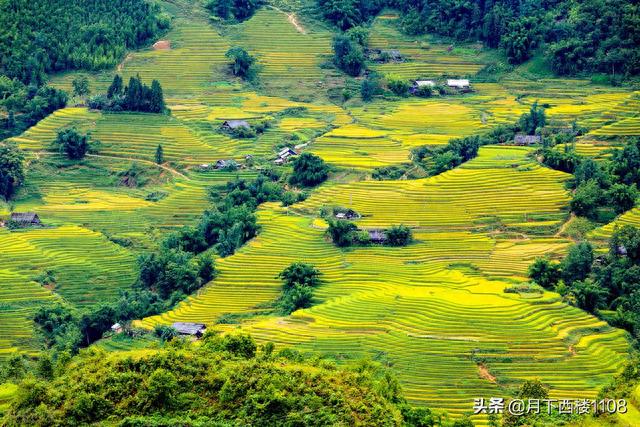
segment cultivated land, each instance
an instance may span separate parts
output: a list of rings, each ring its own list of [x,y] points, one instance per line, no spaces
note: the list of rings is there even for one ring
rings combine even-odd
[[[171,228],[192,223],[208,205],[207,188],[240,177],[256,176],[256,170],[201,172],[198,165],[232,158],[242,162],[249,153],[260,163],[275,157],[276,145],[294,133],[305,148],[336,167],[337,172],[304,202],[285,208],[269,202],[257,210],[262,232],[234,255],[217,261],[219,277],[171,311],[137,322],[146,328],[181,320],[216,324],[222,315],[237,314],[238,324],[219,324],[220,329],[244,328],[259,340],[347,359],[364,356],[388,363],[398,375],[410,401],[459,415],[470,410],[473,397],[503,396],[525,379],[540,378],[557,398],[592,398],[620,367],[629,347],[623,332],[563,302],[556,293],[532,294],[505,293],[503,289],[526,281],[526,268],[535,257],[545,254],[560,258],[570,241],[556,235],[568,216],[567,174],[541,167],[523,147],[483,146],[478,157],[456,169],[434,177],[415,180],[373,181],[366,177],[376,167],[406,163],[413,146],[445,144],[450,138],[471,135],[518,118],[535,101],[548,104],[547,115],[552,123],[569,125],[574,121],[590,130],[577,142],[578,153],[598,158],[621,136],[640,135],[640,94],[621,88],[598,86],[584,80],[530,78],[526,66],[496,81],[472,76],[495,58],[475,46],[454,47],[426,38],[415,40],[399,34],[392,24],[395,15],[386,13],[373,23],[371,47],[399,49],[410,61],[372,66],[379,71],[408,78],[439,78],[443,74],[470,75],[476,92],[462,96],[334,104],[325,95],[344,85],[344,75],[320,65],[329,60],[332,32],[296,15],[299,28],[282,12],[265,7],[243,24],[218,32],[197,5],[166,4],[175,17],[172,30],[162,38],[171,42],[171,49],[132,52],[118,68],[125,79],[138,73],[145,81],[160,80],[172,115],[99,113],[75,106],[59,110],[14,140],[29,154],[27,187],[13,204],[14,211],[36,211],[50,227],[13,232],[0,229],[0,359],[15,351],[36,352],[39,347],[29,317],[37,307],[58,297],[83,306],[112,297],[135,281],[135,256]],[[341,251],[326,240],[319,210],[324,204],[350,207],[361,213],[360,227],[383,227],[402,223],[414,228],[415,242],[406,248],[367,247]],[[291,262],[301,260],[316,265],[326,283],[315,292],[320,303],[284,318],[265,315],[264,305],[278,298],[281,283],[274,277]],[[48,149],[58,129],[71,125],[91,132],[102,144],[98,155],[70,165]],[[238,44],[256,56],[262,68],[258,87],[245,86],[227,76],[225,51]],[[274,126],[256,139],[233,139],[216,130],[224,119],[275,119]],[[135,162],[156,172],[142,188],[123,187],[114,176]],[[640,225],[639,208],[592,232],[594,238],[607,238],[616,222]],[[58,274],[55,289],[43,288],[34,277],[49,268]],[[113,71],[90,76],[93,92],[105,91]],[[160,168],[151,165],[157,145],[162,143],[168,166]],[[69,88],[74,73],[52,77],[55,86]],[[277,114],[290,107],[307,107],[299,117],[283,117]],[[165,197],[153,202],[147,195],[160,191]],[[116,243],[125,237],[134,243],[128,248]]]

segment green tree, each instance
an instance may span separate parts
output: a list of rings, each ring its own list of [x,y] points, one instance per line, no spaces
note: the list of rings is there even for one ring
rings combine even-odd
[[[90,137],[86,134],[82,135],[74,128],[67,128],[67,129],[58,130],[56,138],[53,144],[59,149],[60,153],[66,155],[66,157],[72,160],[79,160],[84,158],[89,148],[89,143]]]
[[[152,82],[150,95],[149,98],[149,111],[155,113],[162,113],[165,109],[165,104],[164,100],[163,93],[160,83],[154,79]]]
[[[162,368],[159,368],[152,372],[146,381],[141,393],[137,395],[143,410],[150,412],[154,409],[170,410],[176,403],[176,391],[178,387],[177,379],[172,372]]]
[[[461,164],[463,160],[461,156],[452,151],[445,151],[434,156],[433,160],[434,164],[432,170],[432,174],[436,175],[452,169]]]
[[[515,64],[519,64],[530,58],[532,51],[536,47],[537,37],[534,30],[535,26],[534,20],[530,18],[523,18],[510,23],[502,40],[502,45],[506,52],[507,57],[510,63]]]
[[[621,214],[634,207],[638,196],[638,191],[635,184],[631,185],[619,184],[614,184],[607,192],[605,196],[609,206],[612,207],[617,214]]]
[[[346,36],[351,40],[356,43],[363,48],[367,47],[369,39],[369,30],[366,28],[361,26],[353,27],[346,31]]]
[[[401,224],[402,225],[394,225],[386,230],[387,244],[391,246],[405,246],[409,244],[412,240],[412,232],[410,228],[406,226]]]
[[[401,96],[407,96],[410,88],[409,82],[403,79],[398,77],[393,76],[388,78],[387,83],[388,88],[396,95]]]
[[[584,216],[588,218],[594,219],[597,213],[597,209],[600,205],[602,198],[602,192],[596,180],[591,180],[582,184],[576,189],[570,204],[571,211],[578,215]]]
[[[225,55],[228,58],[232,60],[231,67],[232,72],[234,76],[240,77],[244,79],[250,79],[252,76],[252,69],[255,62],[255,58],[250,55],[244,48],[235,46],[228,50]]]
[[[162,145],[159,144],[157,147],[155,154],[155,162],[156,164],[160,164],[164,163],[164,158],[163,149]]]
[[[622,150],[615,150],[611,158],[612,164],[612,173],[617,176],[620,182],[628,185],[635,184],[640,185],[640,138],[636,137],[628,141],[625,145]]]
[[[606,289],[602,288],[599,284],[594,282],[590,278],[583,281],[579,280],[574,282],[571,287],[571,292],[575,298],[577,306],[591,313],[595,313],[596,310],[601,307],[606,300],[606,297],[608,293]]]
[[[582,280],[586,279],[591,271],[591,267],[594,261],[593,246],[588,242],[581,242],[570,247],[567,255],[561,264],[562,270],[562,277],[565,283],[569,285],[576,281]]]
[[[123,81],[121,76],[117,74],[113,78],[112,82],[109,87],[107,93],[107,97],[110,98],[122,96],[123,92]]]
[[[361,82],[360,89],[361,96],[363,101],[368,102],[372,100],[374,96],[379,94],[381,90],[380,85],[379,79],[370,77],[366,78]]]
[[[325,181],[328,177],[329,168],[321,158],[311,153],[303,153],[300,155],[295,157],[293,161],[293,172],[290,178],[290,183],[293,185],[300,185],[306,187],[313,187]]]
[[[616,228],[610,240],[610,254],[613,256],[624,256],[630,259],[635,264],[640,264],[640,228],[630,225],[625,225],[620,228]]]
[[[348,221],[336,220],[328,220],[328,226],[327,233],[331,238],[334,244],[339,247],[345,247],[350,246],[353,242],[353,233],[357,230],[357,226],[353,223]]]
[[[522,115],[519,120],[518,124],[520,129],[524,132],[530,135],[534,135],[538,129],[543,128],[546,124],[546,116],[544,107],[539,106],[536,100],[531,106],[529,112]]]
[[[313,288],[296,284],[284,292],[278,304],[284,315],[285,314],[289,314],[299,309],[308,308],[313,305]]]
[[[339,35],[334,37],[332,45],[334,53],[334,62],[339,69],[351,76],[359,76],[365,68],[365,58],[363,50],[361,46],[351,40],[348,36],[343,35]]]
[[[5,142],[0,142],[0,194],[5,200],[9,200],[14,194],[17,189],[21,186],[25,179],[24,170],[24,156],[22,152],[15,143],[7,141]]]
[[[321,273],[313,265],[300,262],[293,262],[276,276],[283,281],[283,285],[285,289],[291,288],[297,285],[309,287],[315,287],[319,285]]]
[[[90,94],[89,80],[86,75],[82,75],[77,77],[72,80],[73,94],[75,96],[83,97]]]
[[[553,288],[558,282],[560,278],[561,272],[560,266],[546,258],[538,258],[528,267],[528,277],[539,285],[545,288]]]

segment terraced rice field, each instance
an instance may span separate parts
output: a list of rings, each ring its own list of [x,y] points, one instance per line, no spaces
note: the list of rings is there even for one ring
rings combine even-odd
[[[640,97],[627,89],[596,86],[585,80],[504,78],[496,82],[474,81],[474,74],[486,64],[485,54],[471,45],[453,48],[426,38],[417,40],[400,35],[392,24],[393,15],[381,15],[373,25],[370,44],[373,49],[399,49],[408,61],[371,65],[371,69],[409,79],[450,75],[471,76],[474,93],[425,99],[409,98],[333,104],[325,99],[326,89],[343,85],[345,77],[321,64],[329,59],[331,31],[318,26],[293,27],[283,12],[263,7],[251,20],[222,31],[209,24],[208,15],[197,3],[170,5],[176,16],[172,30],[164,38],[171,41],[171,50],[132,52],[117,70],[126,77],[139,73],[144,81],[160,80],[172,115],[108,114],[73,106],[56,112],[14,140],[27,152],[30,164],[25,195],[11,207],[16,211],[37,211],[48,227],[18,232],[0,231],[0,325],[0,359],[15,351],[35,352],[40,348],[29,319],[36,307],[61,297],[81,306],[110,298],[135,280],[135,257],[141,248],[153,246],[166,230],[193,222],[208,205],[207,189],[237,177],[255,177],[256,169],[202,172],[199,165],[222,159],[243,160],[249,154],[266,166],[282,143],[292,141],[333,165],[336,177],[311,192],[307,201],[285,208],[268,202],[257,211],[262,233],[233,256],[216,261],[220,274],[214,281],[168,313],[138,321],[145,327],[181,320],[215,324],[224,313],[245,314],[240,325],[218,325],[218,329],[245,328],[260,341],[331,355],[339,360],[364,356],[383,361],[398,373],[409,400],[458,415],[471,410],[473,397],[507,396],[524,379],[538,377],[552,387],[552,397],[589,398],[618,371],[629,347],[622,332],[560,301],[557,294],[516,294],[503,292],[505,288],[525,281],[527,265],[539,255],[561,256],[570,242],[554,235],[567,218],[569,195],[563,186],[568,175],[541,167],[529,155],[530,148],[502,146],[484,146],[476,159],[436,177],[407,181],[370,181],[366,176],[373,168],[407,162],[412,147],[445,144],[451,139],[487,131],[499,124],[512,123],[536,101],[546,105],[550,123],[568,127],[574,120],[589,131],[577,144],[578,152],[598,158],[614,143],[606,138],[636,135]],[[323,205],[350,207],[362,214],[359,227],[384,227],[402,223],[413,227],[416,241],[407,248],[368,247],[341,251],[328,242],[318,212]],[[268,307],[281,293],[277,273],[297,259],[312,263],[323,272],[324,285],[316,291],[317,305],[284,318],[267,315]],[[99,154],[52,174],[45,168],[59,157],[49,149],[57,130],[74,125],[102,142]],[[259,58],[260,80],[254,87],[228,77],[224,52],[239,43]],[[256,139],[233,139],[218,130],[225,119],[270,120],[273,126]],[[124,188],[115,177],[134,162],[157,169],[158,181],[141,188]],[[595,238],[608,237],[616,223],[640,224],[640,211],[635,209],[592,233]],[[54,269],[58,285],[48,290],[33,280],[44,269]],[[114,70],[90,76],[94,93],[106,90]],[[144,344],[112,340],[98,344],[114,351]],[[162,144],[167,162],[161,169],[153,164],[156,145]],[[53,84],[68,89],[75,73],[53,77]],[[136,245],[128,249],[113,243],[114,237],[131,239]],[[283,110],[304,106],[297,114],[282,115]],[[156,191],[165,196],[154,202],[148,196]]]
[[[290,210],[267,204],[259,212],[264,231],[237,254],[219,262],[221,274],[213,283],[169,313],[143,320],[145,326],[176,321],[201,321],[213,324],[224,313],[253,313],[259,315],[242,325],[259,339],[344,358],[366,356],[389,363],[398,373],[410,400],[459,414],[468,410],[473,397],[499,395],[521,379],[538,377],[553,387],[553,396],[595,396],[597,385],[605,382],[624,357],[627,345],[623,333],[559,301],[558,296],[548,293],[534,298],[502,293],[512,281],[521,282],[530,261],[541,253],[562,253],[568,242],[556,239],[506,239],[498,237],[485,225],[495,216],[505,228],[527,225],[532,229],[560,223],[566,214],[563,209],[568,197],[562,186],[563,174],[532,166],[524,148],[484,147],[477,158],[461,168],[430,179],[396,182],[364,182],[325,186],[305,202]],[[416,243],[406,248],[359,248],[343,252],[327,242],[315,216],[322,204],[350,206],[364,216],[357,222],[364,228],[404,223],[416,228]],[[279,296],[278,271],[297,259],[312,263],[324,273],[325,285],[317,290],[318,305],[284,318],[260,317],[261,308]],[[486,365],[496,380],[484,379],[479,372],[479,360]]]

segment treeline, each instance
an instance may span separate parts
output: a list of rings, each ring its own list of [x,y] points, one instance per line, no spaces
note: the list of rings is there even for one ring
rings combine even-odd
[[[605,255],[598,255],[590,243],[585,240],[570,247],[566,256],[559,264],[546,258],[538,258],[529,268],[529,277],[538,284],[559,293],[570,303],[599,316],[614,326],[628,330],[636,340],[640,339],[640,228],[627,225],[615,230],[609,242],[609,252]]]
[[[447,36],[460,41],[482,41],[489,47],[503,49],[510,62],[517,64],[530,58],[536,49],[542,48],[550,59],[553,69],[559,74],[573,74],[583,72],[601,72],[609,74],[636,75],[640,72],[640,6],[636,3],[620,0],[584,0],[573,2],[566,2],[555,0],[536,1],[532,0],[492,0],[471,2],[462,0],[351,0],[347,1],[317,0],[318,11],[324,18],[345,32],[354,27],[366,25],[386,6],[401,11],[400,27],[404,32],[414,35],[433,33]]]
[[[622,149],[613,150],[612,155],[605,160],[597,161],[578,155],[568,142],[564,144],[565,150],[546,148],[540,151],[543,163],[552,168],[573,174],[567,185],[572,190],[571,211],[577,215],[601,222],[606,222],[611,219],[612,214],[620,214],[634,207],[638,196],[638,186],[640,186],[640,138],[635,137],[627,140]]]
[[[122,78],[116,74],[106,94],[101,94],[93,97],[88,100],[88,106],[91,108],[117,112],[124,111],[162,113],[166,110],[162,87],[158,81],[154,79],[150,87],[143,83],[139,75],[130,77],[128,85],[124,86]]]
[[[39,86],[44,82],[46,73],[74,69],[98,70],[113,67],[119,63],[127,50],[140,47],[170,24],[168,16],[160,14],[159,6],[143,0],[95,0],[90,2],[79,0],[15,0],[0,3],[0,73],[28,84]]]
[[[195,427],[244,425],[259,426],[290,425],[378,425],[420,427],[438,425],[446,427],[473,426],[471,422],[452,421],[445,416],[433,414],[429,409],[412,407],[403,396],[398,380],[388,371],[375,362],[361,361],[336,364],[330,360],[307,356],[290,349],[276,351],[272,342],[259,347],[250,336],[241,334],[218,335],[208,332],[197,345],[181,340],[173,340],[160,349],[142,353],[134,356],[91,349],[72,359],[60,355],[54,359],[45,355],[40,356],[29,376],[29,362],[25,356],[14,356],[7,365],[2,379],[18,383],[18,390],[2,421],[3,426],[46,425],[94,425],[106,423],[121,426],[191,426]]]

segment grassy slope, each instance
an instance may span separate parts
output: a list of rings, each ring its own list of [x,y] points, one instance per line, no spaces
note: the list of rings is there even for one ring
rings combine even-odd
[[[37,305],[58,295],[83,305],[97,301],[132,283],[133,259],[140,247],[149,246],[164,228],[191,222],[206,206],[206,187],[228,181],[235,173],[200,173],[196,165],[253,154],[260,161],[272,157],[277,144],[292,133],[331,164],[367,172],[373,167],[404,162],[414,145],[447,143],[448,138],[469,135],[500,123],[511,122],[535,100],[549,104],[549,120],[569,124],[573,119],[592,130],[583,140],[583,150],[599,146],[602,135],[640,134],[636,119],[639,96],[624,89],[594,86],[583,80],[526,79],[534,66],[508,74],[498,82],[478,82],[474,94],[449,98],[381,100],[362,105],[356,98],[342,107],[327,102],[326,91],[344,84],[345,78],[334,70],[319,68],[329,53],[330,31],[297,15],[304,32],[297,30],[282,12],[265,8],[249,21],[219,34],[196,4],[166,4],[175,15],[170,51],[146,50],[130,54],[119,71],[126,77],[139,73],[144,80],[160,79],[172,111],[172,117],[130,114],[108,115],[71,107],[56,113],[15,140],[30,153],[31,163],[27,189],[15,203],[15,210],[35,210],[56,228],[0,234],[0,246],[9,262],[0,264],[0,276],[11,285],[1,293],[0,323],[13,325],[0,334],[0,356],[16,349],[36,351],[28,316]],[[219,262],[221,274],[215,282],[170,313],[143,321],[147,325],[181,319],[213,323],[224,313],[257,313],[244,326],[261,339],[343,357],[366,356],[387,361],[398,371],[410,400],[458,414],[470,409],[473,396],[503,395],[524,378],[538,376],[553,387],[554,397],[591,397],[616,369],[627,348],[623,334],[546,294],[534,299],[503,293],[505,286],[522,281],[527,264],[542,253],[561,254],[568,242],[551,236],[566,218],[565,175],[538,167],[528,160],[524,149],[486,147],[475,161],[441,176],[419,181],[326,183],[307,201],[288,210],[269,204],[259,209],[263,232],[236,255]],[[375,47],[400,49],[409,62],[373,66],[380,71],[406,77],[439,77],[441,73],[473,74],[494,58],[473,46],[452,49],[427,38],[415,41],[398,34],[388,13],[374,23],[370,43]],[[417,243],[405,249],[364,248],[342,253],[324,240],[322,224],[314,219],[321,204],[348,204],[365,215],[362,226],[382,226],[401,222],[417,227]],[[324,271],[327,284],[318,291],[319,305],[284,319],[262,316],[256,306],[276,299],[279,288],[274,275],[293,260],[307,259]],[[59,160],[44,153],[58,128],[72,124],[92,132],[102,143],[101,158],[89,158],[80,165],[51,177],[47,167]],[[292,106],[308,107],[304,117],[278,119],[275,126],[256,140],[233,140],[216,131],[219,121],[229,118],[274,118],[277,112]],[[114,174],[127,168],[133,160],[149,165],[157,144],[163,144],[168,165],[148,187],[136,190],[114,185]],[[224,51],[239,43],[258,57],[263,69],[257,87],[249,87],[229,78],[225,68]],[[61,273],[55,294],[33,282],[32,277],[48,266]],[[104,91],[114,72],[91,75],[93,92]],[[131,249],[121,248],[103,236],[129,237],[137,244]],[[74,73],[53,77],[53,85],[68,87]],[[147,193],[159,190],[169,195],[156,203],[145,200]],[[476,363],[483,361],[497,382],[481,376]],[[620,220],[633,222],[637,212],[630,212]],[[319,138],[314,135],[332,129]]]

